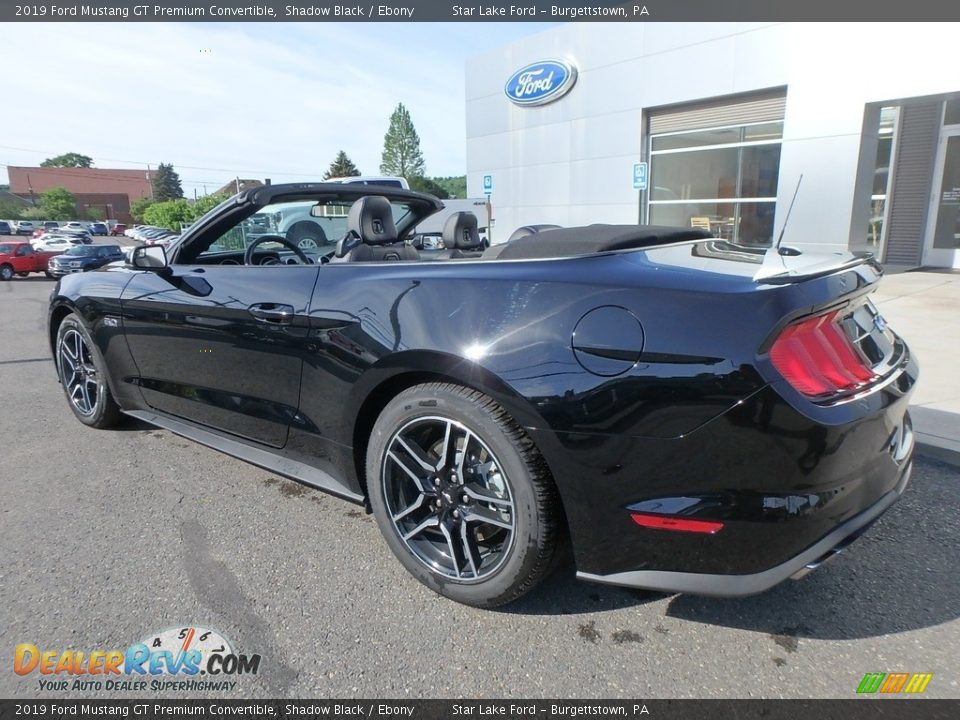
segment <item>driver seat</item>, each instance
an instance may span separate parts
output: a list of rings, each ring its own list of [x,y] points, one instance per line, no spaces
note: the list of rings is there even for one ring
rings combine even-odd
[[[416,249],[398,239],[390,202],[384,196],[366,196],[355,201],[350,208],[347,221],[347,234],[338,242],[336,253],[330,262],[395,261],[415,261],[420,259]]]

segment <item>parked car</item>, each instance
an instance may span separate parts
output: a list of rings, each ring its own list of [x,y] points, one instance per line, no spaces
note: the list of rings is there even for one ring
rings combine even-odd
[[[49,233],[41,237],[30,241],[34,248],[40,251],[55,251],[62,252],[72,247],[85,244],[83,239],[75,235],[65,234]]]
[[[127,228],[126,224],[118,223],[111,228],[110,233],[111,236],[120,236],[125,234]]]
[[[79,238],[84,244],[90,244],[93,242],[91,234],[86,229],[77,229],[66,226],[59,230],[59,234]]]
[[[0,220],[0,234],[9,235],[13,234],[13,229],[8,221]]]
[[[20,220],[15,222],[14,228],[17,235],[31,235],[35,229],[35,225],[32,221],[24,220]]]
[[[78,221],[71,221],[66,223],[63,227],[63,229],[75,231],[79,230],[85,232],[89,231],[89,227],[85,224]]]
[[[869,301],[883,271],[869,256],[742,250],[699,229],[600,224],[527,233],[483,251],[474,214],[452,215],[444,228],[445,254],[426,263],[406,240],[420,221],[443,208],[433,196],[398,189],[318,183],[259,187],[206,214],[170,248],[137,246],[130,264],[61,279],[49,305],[49,342],[69,409],[85,425],[110,428],[124,413],[370,508],[387,545],[413,577],[448,598],[484,608],[511,602],[545,579],[569,538],[580,579],[663,591],[735,596],[761,592],[793,576],[802,576],[862,533],[900,497],[908,484],[914,440],[908,408],[918,372],[916,358]],[[310,217],[346,210],[348,231],[336,246],[312,254],[278,233],[229,250],[247,218],[310,200]],[[208,503],[217,503],[216,489],[199,485]]]
[[[47,272],[48,262],[55,254],[36,250],[28,241],[5,241],[0,243],[0,280],[9,281],[16,275],[24,277],[31,273],[40,272]]]
[[[109,230],[106,224],[101,222],[94,222],[89,225],[89,230],[92,235],[100,235],[105,236],[109,235]]]
[[[84,272],[97,269],[112,262],[125,259],[124,253],[118,245],[90,245],[70,248],[63,254],[53,257],[49,263],[49,273],[52,277],[59,278],[71,273]]]
[[[59,223],[55,221],[45,221],[43,224],[43,228],[48,231],[55,231],[59,229]]]

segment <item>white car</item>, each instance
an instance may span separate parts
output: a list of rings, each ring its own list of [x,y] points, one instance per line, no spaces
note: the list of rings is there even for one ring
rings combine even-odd
[[[35,229],[35,225],[32,221],[24,220],[14,222],[14,231],[16,235],[25,234],[31,236]]]
[[[31,243],[36,251],[53,251],[66,250],[72,247],[85,244],[79,237],[53,234],[48,233],[40,238],[34,239]]]
[[[61,229],[73,230],[88,231],[88,227],[82,223],[77,221],[72,221],[65,224]]]

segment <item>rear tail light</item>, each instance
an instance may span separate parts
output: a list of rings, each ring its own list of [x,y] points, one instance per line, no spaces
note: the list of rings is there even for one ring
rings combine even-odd
[[[775,367],[792,386],[803,395],[813,398],[827,397],[855,390],[868,384],[877,377],[867,362],[857,351],[839,324],[839,311],[833,311],[822,315],[811,317],[787,326],[771,347],[770,358]]]

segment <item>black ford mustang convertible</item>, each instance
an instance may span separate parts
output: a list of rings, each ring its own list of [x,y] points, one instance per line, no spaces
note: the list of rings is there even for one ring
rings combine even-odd
[[[512,601],[538,583],[570,544],[580,578],[617,585],[717,595],[746,595],[807,572],[858,536],[899,497],[908,481],[914,439],[906,406],[918,373],[915,359],[868,299],[882,272],[869,258],[738,246],[693,229],[606,225],[521,228],[509,242],[483,250],[472,214],[455,214],[446,224],[443,250],[422,257],[412,242],[417,223],[443,206],[432,196],[385,188],[305,184],[263,187],[236,195],[192,226],[175,245],[139,247],[126,262],[61,279],[51,296],[48,337],[69,406],[80,422],[103,429],[127,414],[370,508],[389,546],[412,575],[439,593],[464,603],[488,607]],[[276,230],[296,219],[316,226],[309,249]]]

